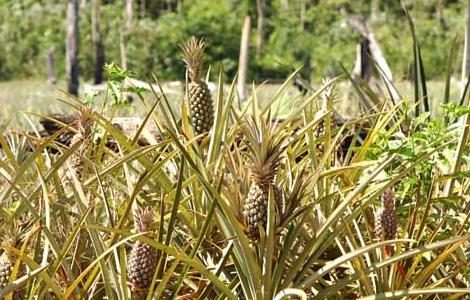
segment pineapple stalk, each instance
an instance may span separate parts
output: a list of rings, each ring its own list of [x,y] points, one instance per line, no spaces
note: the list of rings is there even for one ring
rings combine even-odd
[[[209,132],[213,124],[214,116],[213,103],[211,95],[207,85],[201,77],[204,54],[204,44],[202,39],[199,40],[192,36],[187,42],[180,46],[182,53],[183,60],[186,65],[189,81],[187,85],[186,97],[189,103],[192,125],[197,135]]]
[[[147,244],[137,241],[132,248],[128,258],[128,264],[127,268],[128,278],[128,283],[133,293],[136,298],[145,297],[151,284],[153,276],[156,270],[156,249]],[[145,232],[152,229],[154,222],[154,216],[152,210],[139,208],[135,212],[134,216],[135,222],[134,229],[139,233]]]

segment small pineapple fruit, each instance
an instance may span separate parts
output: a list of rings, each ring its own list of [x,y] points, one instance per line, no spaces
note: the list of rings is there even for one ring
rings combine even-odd
[[[197,135],[209,132],[212,126],[214,118],[213,102],[207,85],[201,77],[203,63],[204,49],[204,44],[202,39],[198,40],[193,36],[181,46],[183,60],[186,66],[189,77],[189,81],[186,94],[190,107],[191,119],[194,131]]]
[[[149,287],[152,281],[153,276],[156,270],[156,249],[147,244],[137,241],[134,245],[129,255],[127,269],[129,286],[133,292],[141,294],[146,294]],[[154,221],[154,216],[152,211],[146,208],[146,209],[138,208],[134,214],[135,223],[134,227],[137,232],[145,232],[152,229]]]
[[[71,142],[72,147],[77,143],[81,143],[76,153],[72,154],[69,159],[70,164],[72,169],[75,173],[78,179],[81,179],[85,173],[83,157],[86,154],[90,144],[92,133],[91,126],[92,128],[92,120],[91,116],[92,112],[90,108],[84,107],[75,115],[75,122],[78,132],[78,133],[73,136]]]
[[[286,136],[280,132],[275,130],[275,125],[269,120],[261,120],[258,122],[254,119],[246,124],[243,128],[248,148],[248,156],[250,163],[249,167],[251,171],[251,184],[249,192],[244,204],[243,213],[246,218],[247,224],[247,234],[252,241],[257,241],[259,238],[259,226],[263,227],[266,231],[268,208],[268,202],[270,189],[272,189],[278,211],[282,211],[285,205],[282,202],[282,196],[279,187],[276,186],[274,181],[282,156],[284,148],[282,145]]]
[[[398,221],[395,209],[394,198],[394,188],[387,188],[384,192],[381,198],[382,202],[382,207],[378,212],[375,219],[375,223],[376,235],[380,240],[388,240],[396,238],[397,229],[397,225]]]
[[[15,222],[12,226],[11,230],[8,230],[3,238],[2,247],[4,251],[0,256],[0,290],[7,286],[9,282],[11,276],[17,259],[17,256],[9,251],[8,247],[14,248],[18,248],[21,244],[22,240],[21,230]],[[18,278],[26,274],[26,266],[20,262],[19,270],[16,276]],[[13,292],[13,299],[18,300],[23,299],[23,291],[20,289]]]

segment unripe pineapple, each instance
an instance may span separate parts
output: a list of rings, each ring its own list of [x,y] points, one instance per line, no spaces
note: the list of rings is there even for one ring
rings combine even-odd
[[[134,245],[129,255],[127,268],[128,282],[133,292],[138,293],[146,294],[147,291],[152,281],[153,276],[156,270],[156,249],[144,243],[137,241]],[[152,229],[154,221],[154,216],[152,211],[148,209],[144,209],[138,208],[134,215],[135,223],[134,227],[137,232],[145,232]]]
[[[0,290],[7,286],[15,264],[16,257],[8,254],[5,251],[0,257]],[[13,292],[13,299],[16,300],[24,299],[23,290],[17,290]],[[26,273],[26,269],[25,265],[21,263],[20,268],[16,276],[16,278],[22,277]]]
[[[284,149],[282,144],[287,135],[275,131],[275,124],[265,120],[257,121],[254,119],[243,127],[248,149],[248,156],[250,163],[249,167],[251,171],[251,184],[249,192],[244,204],[243,213],[246,218],[247,226],[247,235],[251,240],[256,241],[259,239],[259,225],[266,230],[268,209],[269,190],[272,189],[278,211],[282,211],[284,207],[280,190],[275,184],[274,180],[277,173]]]
[[[187,87],[186,96],[188,100],[190,109],[192,125],[197,135],[209,132],[212,126],[214,118],[213,101],[207,85],[201,77],[204,52],[204,44],[202,39],[199,40],[192,36],[187,42],[180,46],[182,51],[183,60],[186,64],[189,80]]]
[[[7,286],[13,271],[17,258],[15,254],[10,252],[6,247],[17,248],[21,245],[21,238],[22,238],[20,229],[15,222],[11,227],[6,233],[3,238],[2,244],[3,252],[0,256],[0,290]],[[18,278],[26,274],[26,267],[21,261],[18,272],[15,277]],[[13,292],[13,300],[19,300],[24,298],[23,292],[21,289]]]
[[[244,208],[244,214],[247,218],[247,220],[249,227],[248,234],[251,239],[257,239],[259,234],[258,225],[261,225],[266,230],[268,204],[269,186],[261,186],[255,182],[251,185],[249,192]],[[279,189],[276,185],[270,184],[273,189],[274,195],[277,202],[282,202],[278,200],[282,197],[281,196]],[[280,209],[283,210],[282,206]]]
[[[71,168],[79,180],[81,179],[85,173],[83,156],[86,155],[88,149],[89,149],[91,138],[92,132],[91,128],[93,122],[91,116],[91,109],[85,107],[80,110],[75,116],[76,120],[75,120],[78,133],[73,136],[71,140],[71,146],[75,145],[76,143],[80,143],[80,145],[76,152],[70,156],[69,161]]]
[[[375,221],[376,236],[381,240],[388,240],[396,238],[397,229],[397,225],[398,221],[395,209],[394,198],[394,188],[389,188],[384,191],[381,199],[382,201],[382,208],[378,212],[376,216]]]

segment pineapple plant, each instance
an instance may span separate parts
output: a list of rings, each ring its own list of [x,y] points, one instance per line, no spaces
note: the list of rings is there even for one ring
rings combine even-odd
[[[286,137],[286,135],[276,130],[276,125],[269,120],[270,119],[257,121],[254,117],[252,120],[243,126],[247,147],[247,155],[249,162],[249,168],[251,172],[251,183],[248,195],[244,202],[243,211],[247,224],[247,235],[253,241],[258,241],[260,236],[259,227],[266,229],[268,209],[268,202],[270,190],[272,189],[278,211],[282,213],[285,208],[280,189],[275,183],[275,179],[284,151],[283,143]]]
[[[334,129],[340,126],[346,122],[337,111],[333,107],[333,102],[336,97],[335,85],[329,84],[324,90],[321,95],[321,106],[319,110],[316,114],[319,116],[322,115],[328,111],[332,110],[329,119],[329,121],[326,116],[316,127],[314,133],[316,140],[326,135],[326,128],[330,129]],[[323,142],[316,147],[321,152],[325,151]],[[328,84],[331,80],[330,78],[324,78],[323,83],[324,85]],[[327,119],[329,122],[331,124],[326,124]]]
[[[204,52],[204,43],[202,39],[198,39],[193,36],[181,46],[183,60],[186,65],[189,81],[187,85],[186,98],[189,103],[192,125],[194,130],[197,135],[203,134],[209,132],[212,126],[214,119],[214,114],[213,103],[209,88],[201,76],[203,64]]]
[[[92,112],[90,108],[84,107],[76,114],[76,119],[75,123],[78,131],[71,139],[71,146],[75,145],[77,143],[81,143],[76,153],[75,153],[70,156],[69,161],[71,168],[79,180],[82,178],[85,172],[83,157],[86,154],[91,142],[92,131],[91,127],[93,122],[91,116]]]
[[[316,116],[319,117],[331,110],[331,113],[320,121],[314,129],[314,133],[315,139],[326,139],[327,131],[328,129],[331,139],[335,138],[336,131],[344,125],[352,121],[351,119],[347,120],[333,107],[334,102],[337,98],[336,91],[336,85],[330,84],[331,80],[330,78],[323,78],[323,84],[327,85],[321,95],[321,103],[319,109],[316,113]],[[369,125],[366,120],[360,121],[356,120],[351,123],[352,127],[350,132],[343,136],[335,148],[336,155],[340,162],[343,162],[350,148],[361,144],[369,132],[367,128]],[[320,154],[325,152],[325,140],[324,142],[319,143],[316,148]]]
[[[137,241],[132,248],[128,258],[127,275],[128,273],[128,283],[133,293],[139,295],[146,295],[156,269],[156,249],[140,241]],[[148,231],[152,229],[154,222],[154,214],[149,208],[137,208],[134,214],[135,223],[133,228],[139,233]]]
[[[3,252],[0,256],[0,290],[7,286],[8,284],[14,268],[17,261],[17,256],[8,249],[11,248],[17,248],[21,245],[23,238],[21,228],[15,221],[8,230],[6,230],[2,239],[2,244]],[[22,276],[26,273],[26,266],[21,261],[17,275],[15,276],[18,278]],[[13,292],[13,299],[16,300],[23,299],[23,291],[20,289]]]

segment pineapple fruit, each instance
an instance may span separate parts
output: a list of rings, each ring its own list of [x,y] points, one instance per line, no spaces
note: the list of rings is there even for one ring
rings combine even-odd
[[[86,155],[88,149],[89,149],[92,133],[92,124],[93,122],[91,116],[92,112],[90,108],[84,107],[76,114],[76,125],[78,133],[73,136],[71,142],[72,147],[77,143],[81,143],[76,153],[72,154],[69,159],[69,161],[71,168],[79,180],[82,178],[85,172],[83,156]]]
[[[7,286],[9,282],[11,276],[17,259],[16,255],[8,250],[8,247],[14,248],[18,248],[21,244],[22,240],[21,229],[15,222],[11,229],[6,232],[2,240],[2,247],[4,251],[0,256],[0,290]],[[26,274],[26,266],[20,262],[19,270],[16,275],[16,279]],[[16,300],[23,299],[23,292],[21,289],[13,292],[13,299]]]
[[[284,149],[282,145],[286,135],[275,131],[275,125],[269,120],[262,120],[258,122],[254,119],[246,124],[243,128],[246,139],[248,151],[249,166],[251,173],[251,184],[248,195],[244,204],[243,211],[247,224],[247,235],[253,241],[258,241],[260,236],[259,228],[260,226],[266,230],[268,209],[268,202],[270,190],[272,190],[278,211],[282,211],[284,206],[282,202],[282,195],[279,188],[275,183],[275,179]]]
[[[397,225],[398,221],[395,209],[394,198],[394,188],[387,188],[384,192],[381,198],[382,204],[382,208],[380,208],[377,214],[375,219],[375,223],[376,235],[378,239],[383,240],[388,240],[396,238],[397,229]]]
[[[128,280],[129,285],[134,293],[143,295],[147,294],[148,289],[152,281],[153,276],[156,270],[156,249],[147,244],[137,241],[134,245],[129,255],[127,268]],[[137,232],[145,232],[152,229],[154,222],[154,216],[152,210],[140,208],[136,210],[134,215],[135,223],[134,227]]]
[[[183,60],[186,65],[189,78],[189,81],[187,85],[186,97],[188,100],[190,109],[192,126],[197,135],[209,132],[212,126],[214,118],[213,101],[207,85],[201,77],[203,63],[204,49],[204,44],[202,39],[199,40],[194,37],[192,37],[181,46]]]

